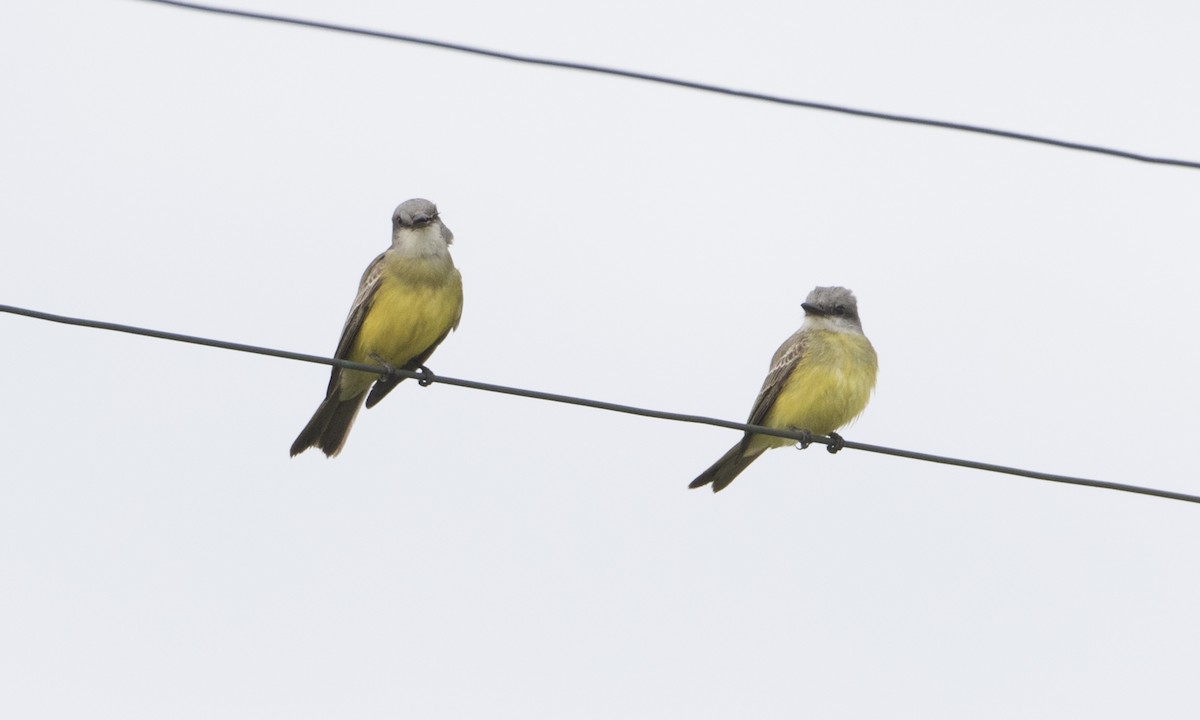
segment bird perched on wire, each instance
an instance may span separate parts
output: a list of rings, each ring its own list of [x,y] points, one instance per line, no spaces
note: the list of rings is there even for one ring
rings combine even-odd
[[[805,315],[802,327],[780,346],[773,357],[770,368],[746,423],[782,430],[795,430],[834,437],[835,443],[841,439],[833,432],[858,416],[865,408],[875,384],[877,371],[877,358],[874,348],[863,333],[855,296],[850,290],[840,287],[816,287],[802,304]],[[689,484],[694,489],[711,483],[714,492],[722,490],[767,449],[794,444],[796,440],[747,432],[726,454]],[[831,445],[832,452],[841,446]]]
[[[342,331],[334,357],[361,363],[416,371],[460,321],[463,303],[462,280],[448,250],[454,236],[441,220],[434,203],[420,198],[401,202],[392,215],[392,246],[373,260],[362,277],[357,294]],[[313,446],[331,457],[339,453],[361,406],[373,407],[404,378],[333,367],[325,398],[290,448],[292,457]]]

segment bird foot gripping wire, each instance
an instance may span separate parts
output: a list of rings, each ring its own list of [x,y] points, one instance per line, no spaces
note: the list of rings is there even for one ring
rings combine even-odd
[[[401,368],[385,361],[377,353],[371,353],[370,359],[384,368],[387,372],[387,378],[394,384],[408,377],[398,372]],[[434,383],[436,379],[435,374],[427,367],[423,365],[418,365],[411,371],[416,373],[417,377],[415,378],[422,387],[427,387]]]
[[[830,432],[828,435],[831,441],[826,448],[830,454],[836,454],[845,447],[845,441],[840,435],[835,432]]]
[[[430,369],[423,365],[418,365],[414,370],[418,375],[417,380],[419,385],[423,387],[428,387],[435,382],[436,376]]]
[[[793,431],[798,433],[803,437],[797,442],[796,449],[801,450],[805,450],[811,445],[813,441],[811,432],[805,429],[799,428],[792,428]]]
[[[831,431],[827,436],[831,439],[826,448],[829,453],[836,454],[845,447],[845,442],[841,435]],[[814,441],[812,433],[805,429],[797,428],[793,430],[803,437],[797,442],[796,449],[801,450],[807,449]]]
[[[396,372],[398,367],[383,359],[378,353],[371,353],[368,358],[373,362],[381,366],[387,371],[386,373],[387,377],[397,380],[404,379]]]

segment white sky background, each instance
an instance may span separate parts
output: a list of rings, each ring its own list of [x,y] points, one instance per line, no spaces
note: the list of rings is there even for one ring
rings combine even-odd
[[[850,452],[774,450],[717,497],[685,486],[737,439],[736,433],[411,382],[360,418],[340,458],[286,452],[324,393],[326,367],[2,316],[0,511],[0,714],[8,717],[1195,718],[1200,657],[1200,506]],[[128,2],[40,1],[0,8],[1,303],[306,352],[332,353],[362,269],[389,241],[391,209],[409,196],[434,199],[452,231],[467,298],[462,324],[428,363],[441,374],[743,420],[776,347],[800,323],[802,298],[816,284],[851,286],[882,363],[877,394],[848,439],[1200,494],[1195,442],[1200,174],[986,137],[878,122],[382,41]],[[1194,2],[822,3],[244,2],[237,6],[836,103],[981,124],[1152,153],[1200,159]]]

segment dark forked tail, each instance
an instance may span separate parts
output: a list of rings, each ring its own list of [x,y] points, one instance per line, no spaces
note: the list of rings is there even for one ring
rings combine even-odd
[[[293,457],[311,447],[316,447],[325,453],[327,457],[332,457],[339,453],[344,445],[355,418],[362,404],[365,393],[346,400],[337,400],[335,391],[323,401],[291,447],[290,453]]]
[[[762,453],[745,456],[746,440],[744,439],[729,450],[717,461],[689,484],[689,488],[698,488],[711,483],[713,492],[718,492],[727,486]]]

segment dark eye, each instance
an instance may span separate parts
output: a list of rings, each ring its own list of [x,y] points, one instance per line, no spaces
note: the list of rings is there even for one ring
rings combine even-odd
[[[846,315],[846,308],[844,304],[840,304],[835,306],[834,310],[835,314],[840,315]]]

